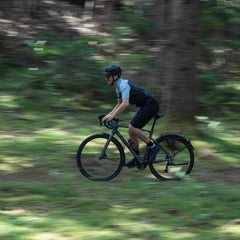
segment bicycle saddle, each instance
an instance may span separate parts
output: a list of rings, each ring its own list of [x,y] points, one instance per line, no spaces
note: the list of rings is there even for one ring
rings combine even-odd
[[[155,118],[158,119],[164,116],[164,114],[159,114],[155,115]]]

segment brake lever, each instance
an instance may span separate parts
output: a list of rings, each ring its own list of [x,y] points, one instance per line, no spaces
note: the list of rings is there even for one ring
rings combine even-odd
[[[105,116],[105,114],[102,114],[98,116],[98,121],[100,126],[102,126],[102,120]]]

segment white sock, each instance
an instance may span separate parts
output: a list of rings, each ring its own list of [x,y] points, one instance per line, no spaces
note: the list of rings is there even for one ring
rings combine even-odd
[[[153,141],[153,145],[149,148],[152,149],[156,146],[154,142]]]

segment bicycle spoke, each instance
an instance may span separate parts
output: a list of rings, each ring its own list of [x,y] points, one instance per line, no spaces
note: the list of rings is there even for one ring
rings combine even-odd
[[[175,153],[173,155],[175,156],[179,153],[183,151],[183,150],[187,148],[187,146],[184,146],[183,148],[179,150]]]
[[[155,176],[163,180],[179,179],[181,177],[187,174],[191,171],[194,161],[194,157],[192,149],[190,145],[180,138],[175,135],[168,135],[161,138],[159,144],[162,149],[157,155],[155,163],[149,165],[150,169]]]

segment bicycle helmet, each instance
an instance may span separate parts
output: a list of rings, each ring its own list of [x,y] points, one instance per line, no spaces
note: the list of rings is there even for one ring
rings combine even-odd
[[[107,67],[103,73],[103,74],[118,75],[120,78],[121,72],[122,74],[122,69],[117,65],[111,65]]]
[[[113,86],[115,81],[117,81],[119,79],[122,72],[121,68],[117,65],[111,65],[107,67],[103,73],[104,74],[108,74],[112,75],[113,79],[112,83],[111,85]],[[116,79],[114,79],[115,74],[116,75],[119,77]]]

